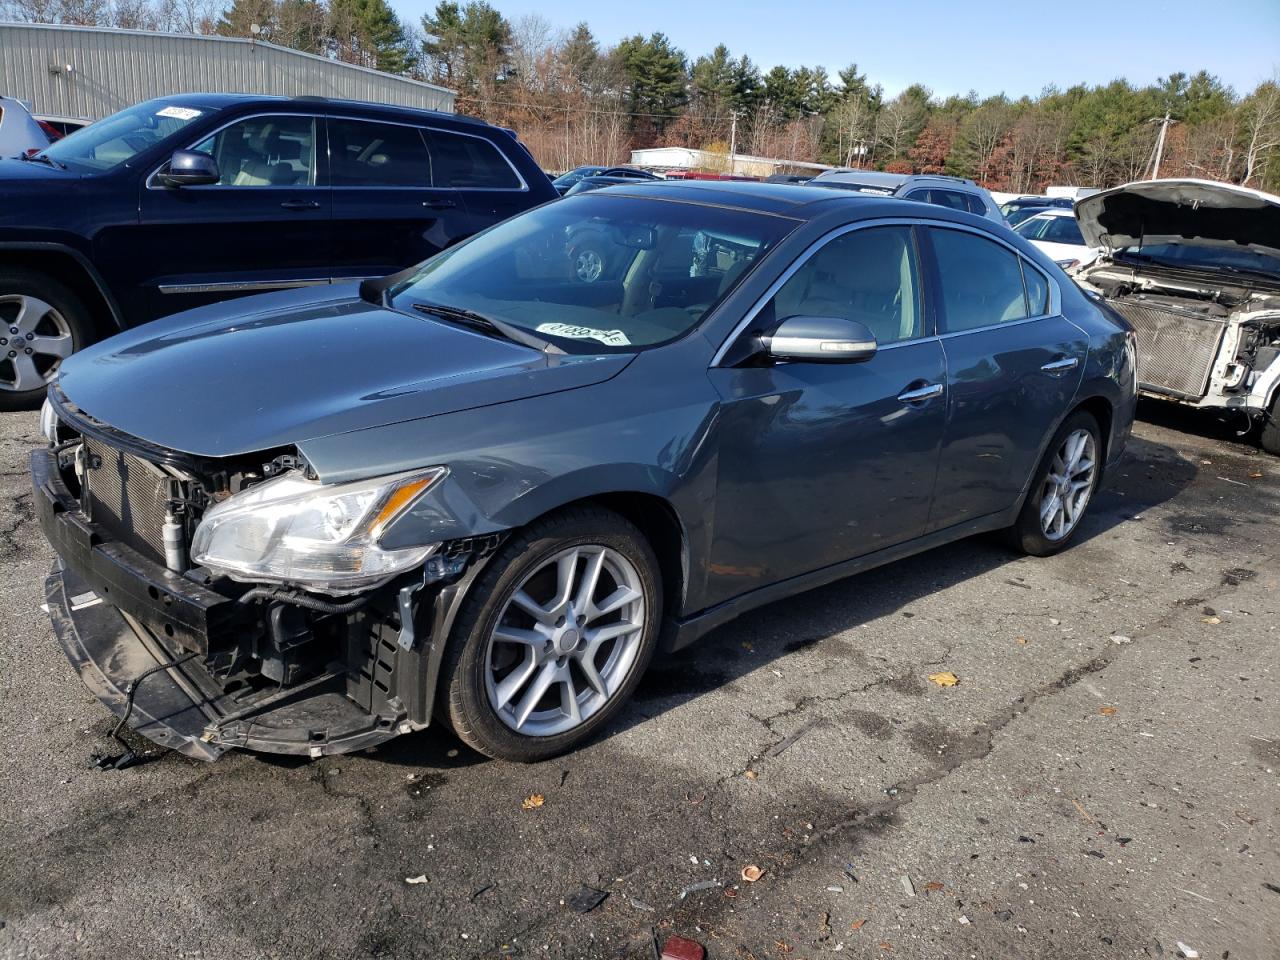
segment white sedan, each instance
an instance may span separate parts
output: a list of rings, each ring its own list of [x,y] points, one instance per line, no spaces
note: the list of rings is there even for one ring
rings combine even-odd
[[[1097,256],[1098,251],[1086,244],[1072,209],[1066,208],[1047,208],[1011,228],[1025,238],[1065,269],[1069,269],[1089,263]]]

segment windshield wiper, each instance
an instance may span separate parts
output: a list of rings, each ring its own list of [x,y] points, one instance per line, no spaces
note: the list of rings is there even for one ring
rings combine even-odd
[[[67,169],[65,165],[43,153],[34,154],[34,155],[24,153],[19,155],[21,160],[28,162],[43,162],[51,167],[64,170]]]
[[[503,338],[546,353],[565,354],[563,350],[552,343],[504,321],[471,310],[445,305],[419,301],[411,304],[413,309],[420,312],[441,317],[490,334],[496,334]]]
[[[1224,264],[1217,268],[1231,273],[1243,276],[1247,276],[1270,280],[1274,282],[1280,282],[1280,272],[1263,270]]]

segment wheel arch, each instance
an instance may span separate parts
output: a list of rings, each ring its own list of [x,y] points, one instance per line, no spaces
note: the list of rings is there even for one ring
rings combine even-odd
[[[1109,459],[1115,411],[1110,401],[1102,395],[1093,395],[1078,401],[1067,414],[1067,418],[1079,411],[1089,412],[1099,424],[1102,453],[1100,460],[1100,483],[1105,475],[1106,465]]]
[[[81,252],[65,244],[48,242],[34,243],[1,242],[0,247],[0,267],[16,267],[40,271],[65,284],[82,299],[93,315],[98,336],[108,336],[125,328],[121,311],[98,271]]]

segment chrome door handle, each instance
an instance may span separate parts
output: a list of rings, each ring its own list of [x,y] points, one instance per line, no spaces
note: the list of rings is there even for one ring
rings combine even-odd
[[[918,402],[930,399],[939,396],[943,393],[944,389],[943,384],[929,384],[919,388],[908,390],[898,395],[897,399],[901,402],[906,403]]]
[[[422,201],[422,206],[429,209],[450,209],[456,207],[456,202],[452,200],[441,199],[439,200],[430,200]]]
[[[299,211],[302,210],[312,210],[320,208],[320,203],[316,201],[302,200],[289,200],[281,203],[280,205],[283,209]]]
[[[1079,363],[1078,357],[1068,357],[1052,361],[1041,366],[1041,370],[1045,372],[1053,374],[1064,373],[1077,367]]]

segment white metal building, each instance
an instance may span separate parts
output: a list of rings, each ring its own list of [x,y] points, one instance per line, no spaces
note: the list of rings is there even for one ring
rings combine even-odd
[[[96,120],[141,101],[164,95],[195,92],[242,93],[286,96],[318,96],[379,102],[453,112],[455,93],[446,88],[257,41],[245,39],[62,25],[0,23],[0,93],[31,103],[35,112]]]
[[[832,169],[830,165],[808,162],[735,154],[731,157],[727,154],[676,146],[637,149],[631,152],[631,165],[646,168],[666,170],[684,169],[752,176],[766,176],[782,172],[810,173],[815,174]]]

